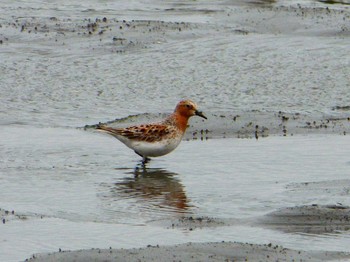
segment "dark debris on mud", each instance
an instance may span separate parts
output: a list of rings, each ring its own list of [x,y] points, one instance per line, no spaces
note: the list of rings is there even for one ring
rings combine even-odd
[[[26,220],[30,218],[40,218],[40,219],[44,218],[44,216],[39,214],[22,214],[18,213],[13,210],[8,210],[1,208],[0,209],[0,216],[1,222],[2,224],[6,224],[12,221],[17,220],[22,220],[22,221]]]
[[[187,12],[195,14],[199,12],[216,16],[226,16],[229,22],[236,25],[230,28],[221,25],[197,23],[183,21],[179,22],[171,22],[159,20],[145,20],[139,19],[127,20],[109,16],[104,16],[91,18],[67,17],[12,17],[12,20],[5,20],[0,25],[0,45],[27,43],[25,47],[30,48],[31,43],[39,43],[48,47],[67,46],[76,53],[83,52],[100,51],[106,53],[117,53],[122,54],[129,51],[146,49],[154,45],[166,43],[175,39],[189,39],[204,36],[211,32],[232,33],[239,35],[247,35],[253,33],[271,33],[275,34],[294,33],[307,34],[311,33],[325,35],[330,34],[342,37],[350,37],[350,28],[347,22],[350,18],[349,12],[326,6],[311,7],[299,5],[295,6],[285,6],[270,4],[263,1],[264,5],[251,5],[244,8],[235,6],[224,9],[217,8],[201,10],[189,3],[180,8],[166,8],[160,12],[165,16],[170,15],[182,14]],[[300,32],[291,27],[279,24],[295,24],[299,24]],[[319,28],[318,24],[324,24],[324,28]],[[281,23],[284,18],[289,22]],[[314,31],[309,28],[315,27]],[[245,14],[244,19],[241,14]]]
[[[40,18],[33,17],[29,18],[16,18],[12,21],[8,21],[0,25],[0,44],[9,44],[26,42],[26,46],[29,50],[32,42],[34,44],[40,41],[42,45],[55,46],[66,46],[75,51],[75,53],[82,52],[100,51],[106,53],[124,53],[129,51],[146,49],[157,44],[168,42],[175,38],[188,38],[196,35],[196,30],[202,25],[192,23],[180,22],[169,22],[153,20],[122,20],[106,17],[90,19],[92,18],[79,19],[54,17],[46,18]]]
[[[198,229],[210,227],[215,227],[229,225],[223,220],[218,218],[208,217],[199,217],[188,216],[180,218],[177,220],[172,222],[170,227],[168,228],[180,228],[185,230],[192,231],[196,229]]]
[[[5,224],[10,221],[15,220],[19,220],[17,219],[23,220],[27,219],[27,216],[18,214],[13,210],[10,211],[5,209],[0,208],[0,213],[1,223],[4,224]]]

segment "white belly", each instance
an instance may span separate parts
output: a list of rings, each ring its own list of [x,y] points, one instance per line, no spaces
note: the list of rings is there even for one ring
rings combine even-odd
[[[182,139],[182,136],[180,136],[175,139],[170,139],[163,141],[149,143],[151,142],[135,141],[131,142],[129,146],[128,144],[126,145],[135,151],[139,154],[146,157],[157,157],[165,155],[169,153],[175,149],[178,146]]]

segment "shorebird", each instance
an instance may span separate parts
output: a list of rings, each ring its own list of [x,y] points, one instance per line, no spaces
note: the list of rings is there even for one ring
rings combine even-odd
[[[113,128],[100,124],[97,126],[97,130],[110,134],[119,140],[143,158],[143,162],[146,163],[150,157],[157,157],[165,155],[173,151],[180,143],[185,133],[188,123],[189,118],[196,115],[205,119],[208,119],[204,114],[197,109],[197,105],[191,100],[182,100],[177,104],[173,113],[160,122],[137,125],[124,128]]]

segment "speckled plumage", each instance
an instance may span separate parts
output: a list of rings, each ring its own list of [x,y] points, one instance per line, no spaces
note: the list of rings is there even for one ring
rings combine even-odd
[[[197,115],[206,119],[206,118],[202,113],[197,110],[197,105],[190,100],[183,100],[178,103],[174,112],[161,122],[155,123],[145,124],[123,128],[113,128],[102,125],[97,126],[97,130],[105,132],[113,136],[122,142],[127,146],[132,149],[145,160],[149,157],[158,157],[169,153],[177,147],[181,141],[187,127],[188,119],[192,116]]]

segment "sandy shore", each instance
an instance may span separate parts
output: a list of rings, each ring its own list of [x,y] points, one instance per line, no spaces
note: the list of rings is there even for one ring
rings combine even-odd
[[[271,243],[262,245],[249,243],[231,242],[223,242],[191,243],[169,246],[153,246],[149,245],[145,248],[119,249],[96,249],[69,251],[65,251],[59,250],[59,252],[44,254],[36,254],[25,261],[60,261],[64,262],[77,261],[190,261],[188,262],[197,261],[316,261],[345,260],[350,259],[350,253],[345,252],[311,251],[293,250]],[[348,230],[350,209],[344,206],[327,206],[311,205],[280,209],[254,221],[246,221],[247,224],[269,227],[286,232],[299,232],[319,234],[334,233],[343,230]],[[229,226],[236,222],[232,221],[213,218],[201,217],[186,217],[173,221],[164,221],[163,226],[191,231],[197,229],[208,227],[214,227]]]
[[[72,251],[64,251],[48,254],[36,255],[25,261],[41,261],[45,262],[54,261],[68,262],[73,261],[152,261],[186,261],[190,262],[199,261],[322,261],[350,259],[350,254],[342,252],[325,252],[321,251],[317,252],[291,250],[280,246],[271,244],[261,245],[233,242],[222,242],[220,243],[190,243],[172,246],[149,246],[145,248],[135,249],[96,249]]]

